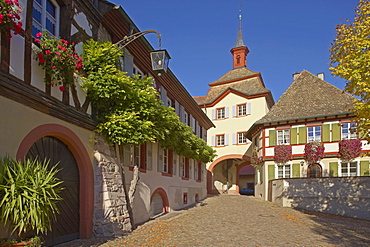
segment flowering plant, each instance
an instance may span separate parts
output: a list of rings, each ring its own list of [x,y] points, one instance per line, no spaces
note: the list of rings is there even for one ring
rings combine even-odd
[[[360,139],[344,139],[339,142],[339,154],[342,160],[342,161],[349,162],[351,161],[360,155],[362,148],[362,144]]]
[[[263,158],[258,156],[258,154],[256,150],[253,150],[251,160],[251,164],[254,165],[258,165],[263,162]]]
[[[276,145],[274,149],[274,158],[277,163],[284,163],[288,162],[291,158],[292,154],[292,147],[289,145]]]
[[[36,50],[36,59],[38,63],[46,72],[51,78],[51,82],[50,82],[45,79],[45,83],[51,83],[52,86],[60,85],[60,90],[64,91],[69,85],[74,83],[73,76],[73,72],[77,71],[79,72],[82,68],[82,60],[76,53],[74,47],[74,43],[69,44],[68,41],[54,37],[50,37],[46,32],[42,33],[37,33],[36,35],[37,39],[33,40],[40,45],[40,48]]]
[[[318,141],[312,141],[314,142],[310,142],[305,145],[304,154],[304,159],[310,164],[315,163],[324,158],[324,151],[325,149],[322,143]]]
[[[3,32],[8,35],[8,39],[12,37],[10,31],[13,30],[15,34],[19,34],[22,29],[22,22],[18,21],[20,20],[20,13],[22,12],[22,8],[20,6],[18,2],[18,0],[3,0],[1,1],[0,2],[0,31]]]

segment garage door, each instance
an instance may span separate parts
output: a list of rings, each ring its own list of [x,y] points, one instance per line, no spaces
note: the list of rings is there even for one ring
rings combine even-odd
[[[163,207],[164,209],[163,201],[161,195],[157,193],[152,198],[151,206],[150,217],[152,217],[159,214],[163,213]]]

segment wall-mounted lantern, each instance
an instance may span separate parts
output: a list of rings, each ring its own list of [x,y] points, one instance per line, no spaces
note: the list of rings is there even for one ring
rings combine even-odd
[[[159,75],[162,72],[166,72],[168,68],[169,60],[171,58],[168,53],[165,49],[161,50],[157,50],[150,53],[151,57],[152,67],[153,71],[158,72]]]

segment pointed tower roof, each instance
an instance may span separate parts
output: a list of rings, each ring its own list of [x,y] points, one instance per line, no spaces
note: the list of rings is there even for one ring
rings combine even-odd
[[[239,14],[239,25],[238,32],[237,41],[234,47],[235,48],[232,48],[230,52],[232,53],[233,57],[233,69],[242,68],[242,67],[246,67],[247,61],[246,62],[246,57],[249,52],[249,50],[244,44],[243,38],[242,35],[242,12],[240,7]]]
[[[240,8],[239,13],[239,26],[237,40],[235,45],[234,48],[245,46],[244,43],[242,35],[242,11]]]

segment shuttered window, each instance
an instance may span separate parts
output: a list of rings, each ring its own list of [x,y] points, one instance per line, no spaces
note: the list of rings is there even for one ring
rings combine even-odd
[[[292,177],[295,178],[299,178],[301,174],[300,173],[300,164],[298,163],[296,163],[292,165]]]
[[[304,144],[308,141],[306,141],[307,139],[306,132],[306,128],[307,127],[303,126],[298,128],[299,132],[299,144]]]
[[[275,165],[268,165],[268,180],[270,180],[275,179]]]
[[[370,172],[369,161],[361,161],[360,164],[360,176],[370,176]]]
[[[269,146],[276,146],[276,131],[274,130],[269,130]]]
[[[332,141],[330,139],[330,124],[324,124],[322,127],[322,141],[324,142],[328,142]]]
[[[297,143],[297,139],[298,129],[296,128],[291,128],[291,139],[290,141],[292,145],[298,144]]]
[[[332,177],[338,177],[338,163],[336,162],[330,162],[329,165],[329,176]]]

